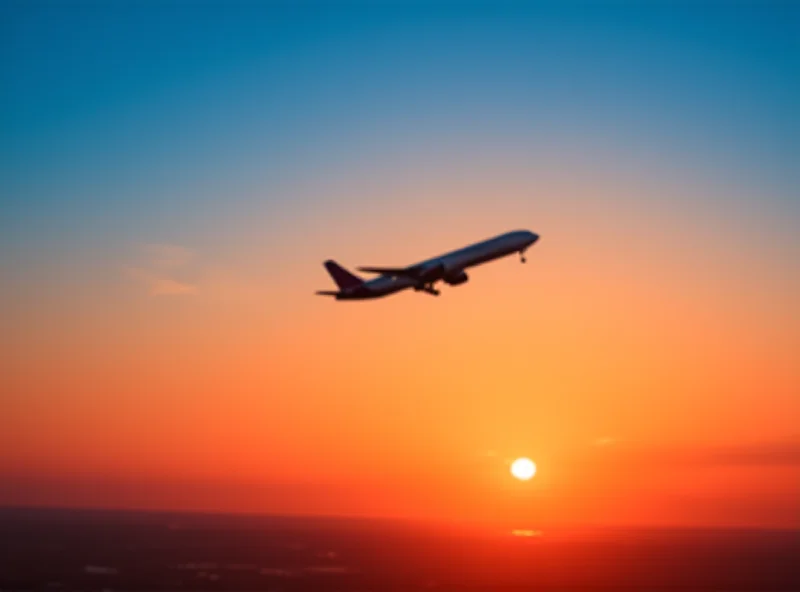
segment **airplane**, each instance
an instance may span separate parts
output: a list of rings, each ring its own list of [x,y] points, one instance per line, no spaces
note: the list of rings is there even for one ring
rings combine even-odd
[[[443,281],[452,286],[463,284],[469,280],[466,269],[519,252],[521,261],[526,262],[524,252],[539,239],[538,235],[527,230],[517,230],[500,235],[407,267],[358,267],[358,271],[379,274],[377,278],[365,280],[347,270],[332,260],[325,261],[324,265],[339,289],[335,291],[322,290],[315,293],[319,295],[331,296],[338,300],[360,300],[380,298],[409,288],[436,296],[441,293],[433,287],[437,281]]]

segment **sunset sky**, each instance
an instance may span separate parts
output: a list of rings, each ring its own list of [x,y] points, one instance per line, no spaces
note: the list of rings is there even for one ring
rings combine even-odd
[[[475,3],[338,3],[124,3],[7,1],[0,14],[0,504],[20,504],[383,516],[544,524],[800,526],[800,178],[797,146],[800,56],[800,9],[790,3],[518,3],[501,8]],[[440,298],[410,291],[372,302],[337,302],[312,293],[334,287],[321,262],[331,257],[345,266],[409,264],[520,227],[542,235],[523,266],[514,256],[471,271],[469,284],[443,288]],[[535,460],[539,473],[525,484],[510,477],[507,463],[520,455]]]

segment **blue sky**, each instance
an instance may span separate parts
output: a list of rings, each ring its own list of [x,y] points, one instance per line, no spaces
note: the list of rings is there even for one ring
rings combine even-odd
[[[2,6],[2,143],[0,158],[3,242],[24,249],[29,245],[96,246],[146,233],[169,233],[174,226],[204,228],[218,216],[265,206],[278,221],[283,211],[325,203],[325,194],[288,201],[277,188],[330,176],[431,167],[444,159],[467,170],[482,162],[531,158],[562,151],[590,162],[614,154],[634,167],[651,167],[666,176],[697,176],[759,191],[757,208],[783,219],[797,217],[796,112],[798,101],[798,9],[789,3],[509,3],[390,3],[379,7],[353,3],[257,3],[73,3],[5,2]]]

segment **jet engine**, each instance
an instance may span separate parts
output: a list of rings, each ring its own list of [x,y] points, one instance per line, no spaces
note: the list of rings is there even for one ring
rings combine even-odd
[[[423,270],[419,275],[419,279],[423,284],[436,281],[446,275],[446,270],[443,263],[437,263]]]
[[[454,286],[462,284],[468,281],[468,276],[465,271],[461,270],[456,272],[445,275],[443,279],[445,283]]]

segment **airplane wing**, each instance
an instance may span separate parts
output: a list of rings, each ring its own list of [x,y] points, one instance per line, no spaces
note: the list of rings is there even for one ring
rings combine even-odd
[[[418,282],[428,283],[440,279],[444,272],[444,265],[441,263],[434,264],[428,263],[423,265],[419,264],[404,268],[380,267],[359,267],[358,269],[363,272],[383,274],[398,277],[406,277]]]
[[[380,274],[398,276],[417,277],[419,273],[419,270],[412,267],[404,268],[380,267],[358,267],[357,269],[363,272]]]

